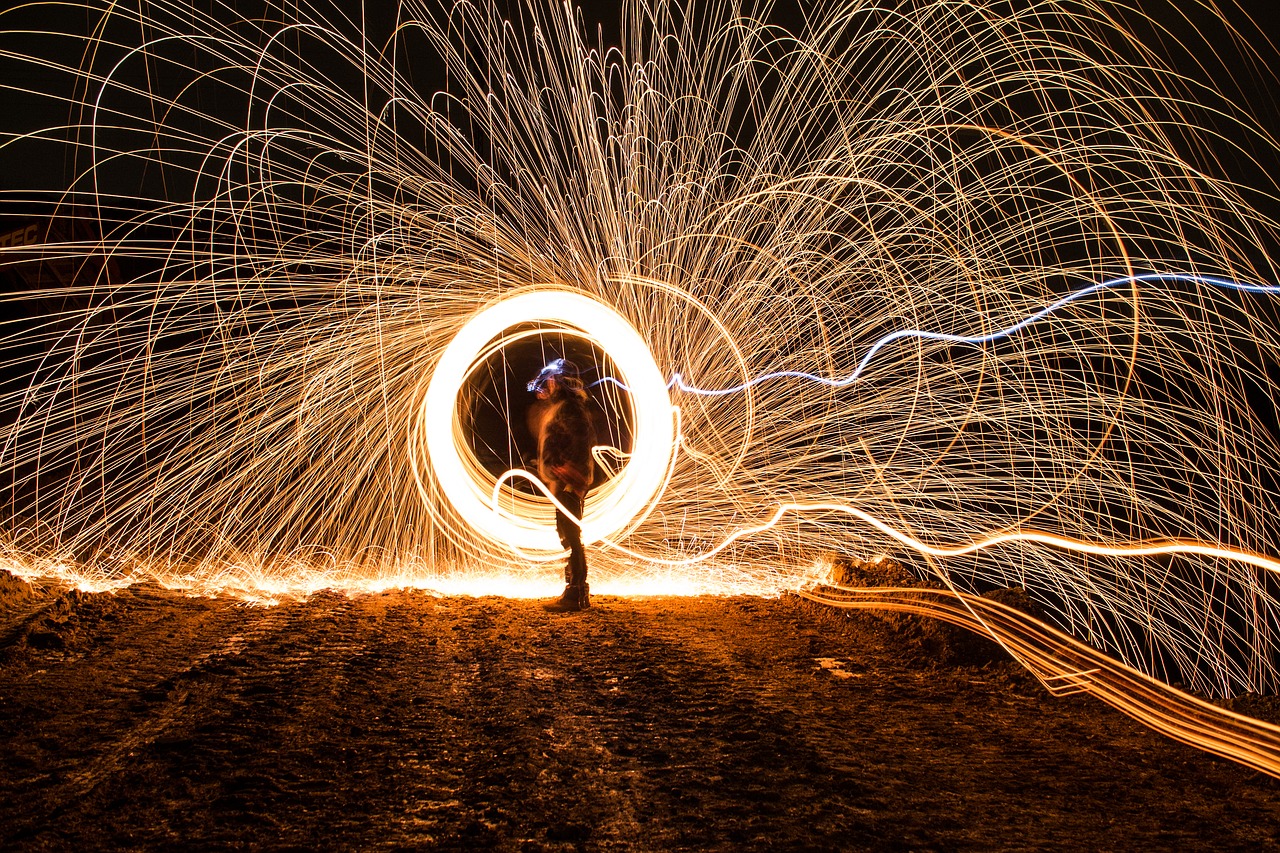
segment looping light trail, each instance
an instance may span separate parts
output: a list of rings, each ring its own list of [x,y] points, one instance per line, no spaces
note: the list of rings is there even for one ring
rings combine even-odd
[[[545,502],[502,487],[513,473],[538,481],[524,471],[509,472],[495,483],[470,450],[459,414],[458,398],[466,380],[491,350],[502,351],[508,331],[526,323],[566,331],[605,350],[628,381],[634,433],[630,464],[587,496],[582,524],[585,543],[626,535],[651,511],[668,476],[674,447],[675,419],[664,382],[644,341],[627,320],[603,303],[578,293],[542,287],[500,299],[467,321],[448,345],[434,369],[409,441],[415,446],[421,434],[430,471],[419,464],[419,453],[414,453],[414,475],[425,504],[435,512],[456,511],[473,531],[492,540],[500,548],[561,552],[554,527],[554,510]],[[436,503],[427,481],[434,482],[448,503],[447,508]],[[538,483],[541,492],[550,498],[544,484]]]

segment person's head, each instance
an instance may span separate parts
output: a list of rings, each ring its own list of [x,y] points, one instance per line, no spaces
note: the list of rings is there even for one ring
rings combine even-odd
[[[581,381],[578,377],[578,368],[571,362],[562,358],[557,358],[548,363],[527,385],[527,390],[537,395],[539,399],[553,398],[566,389],[572,390],[581,388]]]

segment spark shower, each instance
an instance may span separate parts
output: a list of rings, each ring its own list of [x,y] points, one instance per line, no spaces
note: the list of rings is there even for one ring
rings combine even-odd
[[[68,164],[65,182],[5,196],[33,211],[92,224],[92,237],[43,242],[44,259],[85,264],[70,283],[9,295],[0,458],[7,498],[6,559],[14,572],[104,589],[148,578],[176,588],[265,600],[324,587],[540,590],[554,581],[550,504],[516,487],[521,466],[496,476],[479,464],[462,434],[459,394],[481,363],[517,339],[588,339],[616,360],[636,426],[634,446],[597,449],[613,476],[586,507],[598,591],[778,592],[825,579],[822,554],[891,555],[943,584],[945,592],[848,593],[837,604],[910,607],[996,634],[1051,687],[1085,690],[1089,671],[1174,680],[1217,695],[1280,687],[1275,387],[1280,359],[1274,204],[1275,139],[1215,86],[1210,42],[1267,67],[1250,22],[1200,11],[1217,35],[1190,33],[1171,5],[1145,16],[1114,3],[868,2],[819,3],[785,28],[767,4],[623,2],[618,43],[602,39],[568,3],[401,2],[392,21],[299,0],[238,14],[225,3],[34,4],[0,15],[0,56],[68,121],[0,137],[5,147]],[[985,611],[976,591],[1023,586],[1058,628]],[[1044,662],[1047,647],[1110,655],[1109,664]],[[1280,768],[1277,732],[1252,733],[1272,744],[1254,766]],[[464,328],[505,317],[446,358]],[[0,264],[30,263],[26,246],[0,248]]]

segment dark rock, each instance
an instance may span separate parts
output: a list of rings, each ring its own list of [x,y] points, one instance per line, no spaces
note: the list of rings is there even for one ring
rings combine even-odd
[[[1228,710],[1275,724],[1280,724],[1280,696],[1272,695],[1262,695],[1254,693],[1244,693],[1229,699],[1219,700],[1214,703]]]
[[[37,591],[30,583],[5,570],[0,570],[0,609],[11,606],[35,596]]]
[[[1046,614],[1043,608],[1029,596],[1025,589],[1018,587],[1012,587],[993,590],[982,595],[981,597],[994,601],[1042,620],[1046,618]]]
[[[46,627],[37,627],[28,634],[26,640],[29,647],[41,650],[61,650],[65,648],[66,642],[61,634]]]
[[[865,560],[845,555],[836,555],[832,558],[831,579],[834,584],[850,587],[910,587],[941,588],[937,581],[924,581],[896,560],[887,556],[880,556],[873,560]]]

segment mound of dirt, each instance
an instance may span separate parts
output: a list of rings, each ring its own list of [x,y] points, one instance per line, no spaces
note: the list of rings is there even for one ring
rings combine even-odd
[[[978,666],[1012,660],[1006,651],[990,638],[934,619],[886,610],[860,609],[841,611],[843,618],[858,623],[860,628],[876,636],[877,645],[890,650],[901,662],[927,666]],[[937,580],[919,577],[895,559],[883,556],[870,561],[846,555],[835,555],[830,558],[832,582],[839,586],[853,588],[913,588],[942,590],[947,588]],[[1043,610],[1020,588],[990,590],[981,596],[1043,619]],[[822,611],[831,609],[815,606]]]
[[[1247,693],[1229,699],[1219,700],[1214,703],[1224,708],[1231,711],[1275,724],[1280,725],[1280,696]]]
[[[25,650],[71,653],[92,646],[94,636],[102,632],[103,626],[115,622],[121,609],[115,593],[93,593],[62,587],[50,587],[31,584],[7,572],[0,571],[0,662],[23,654]]]
[[[35,596],[36,592],[33,586],[28,582],[5,570],[0,570],[0,614],[16,607]]]

